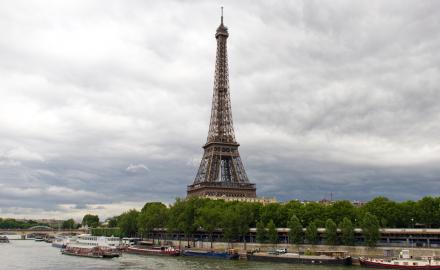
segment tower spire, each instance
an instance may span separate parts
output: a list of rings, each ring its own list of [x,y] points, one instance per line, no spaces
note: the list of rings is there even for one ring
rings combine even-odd
[[[221,22],[217,29],[215,37],[218,38],[219,36],[223,36],[227,38],[229,36],[227,27],[224,26],[223,17],[223,5],[221,8]]]

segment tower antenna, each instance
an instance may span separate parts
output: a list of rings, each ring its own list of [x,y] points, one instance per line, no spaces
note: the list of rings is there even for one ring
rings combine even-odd
[[[223,24],[223,6],[221,6],[221,24]]]

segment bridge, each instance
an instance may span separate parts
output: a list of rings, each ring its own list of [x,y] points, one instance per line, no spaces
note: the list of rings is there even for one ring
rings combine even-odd
[[[76,235],[80,234],[89,233],[89,230],[87,229],[82,228],[78,229],[62,229],[60,230],[56,229],[46,226],[36,226],[25,229],[0,229],[0,235],[17,235],[17,239],[25,239],[31,236],[43,236],[41,237],[49,236],[53,236],[62,234],[63,235]]]

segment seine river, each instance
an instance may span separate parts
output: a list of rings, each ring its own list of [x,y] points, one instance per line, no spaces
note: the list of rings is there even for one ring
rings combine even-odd
[[[60,254],[59,249],[53,247],[49,244],[42,242],[37,242],[29,240],[23,240],[19,241],[12,241],[8,244],[0,244],[0,270],[36,270],[43,269],[47,270],[100,269],[112,270],[139,269],[147,270],[168,269],[196,270],[203,269],[229,269],[233,270],[237,269],[294,269],[299,270],[303,269],[308,270],[316,269],[321,270],[334,270],[361,269],[357,267],[331,266],[319,266],[279,264],[257,262],[237,261],[227,261],[211,259],[201,259],[182,257],[164,257],[144,256],[125,254],[121,258],[105,259],[84,258],[64,255]]]

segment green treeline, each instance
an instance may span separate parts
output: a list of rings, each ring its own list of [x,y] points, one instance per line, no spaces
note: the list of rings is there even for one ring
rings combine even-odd
[[[99,226],[100,223],[98,215],[86,214],[83,218],[81,224],[81,225],[91,227],[95,227]]]
[[[31,220],[25,220],[25,221],[8,218],[4,219],[0,218],[0,229],[27,229],[34,226],[49,226],[46,224],[38,223],[38,222]]]
[[[183,232],[188,240],[199,229],[205,230],[211,237],[216,229],[222,229],[224,241],[231,241],[243,238],[248,232],[250,228],[257,228],[256,241],[276,243],[278,241],[275,228],[290,228],[289,241],[293,243],[307,243],[314,244],[319,242],[317,228],[326,228],[325,243],[330,244],[354,244],[354,227],[363,228],[365,241],[369,245],[374,245],[379,238],[379,228],[383,227],[392,228],[410,228],[415,226],[432,227],[440,227],[440,198],[426,197],[418,201],[395,202],[383,197],[378,197],[360,207],[355,207],[350,201],[338,201],[328,205],[313,202],[303,203],[296,201],[290,201],[286,203],[275,203],[264,205],[259,203],[237,202],[226,202],[222,200],[213,200],[197,198],[192,198],[184,200],[178,199],[169,208],[158,202],[148,203],[139,211],[132,209],[110,220],[108,227],[118,227],[118,229],[110,229],[96,228],[95,235],[99,229],[101,234],[127,236],[146,236],[155,228],[167,228],[169,232]]]
[[[4,219],[0,218],[0,229],[27,229],[36,226],[45,226],[50,227],[54,229],[75,229],[79,228],[82,224],[77,224],[73,219],[69,219],[64,221],[59,225],[61,226],[54,224],[48,224],[39,222],[32,220],[17,220],[12,218],[8,218]],[[89,225],[93,225],[90,227],[95,227],[99,225],[99,222],[95,222]]]

